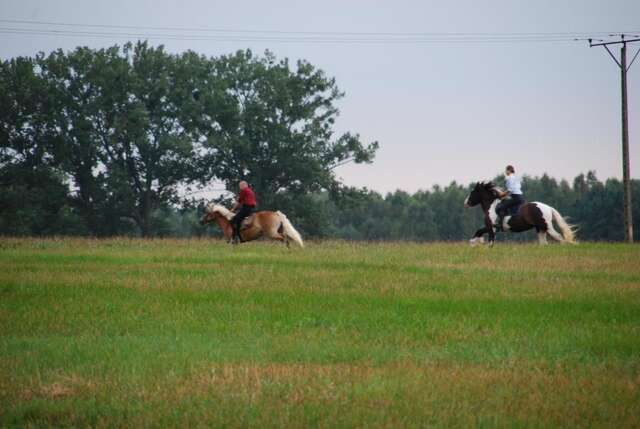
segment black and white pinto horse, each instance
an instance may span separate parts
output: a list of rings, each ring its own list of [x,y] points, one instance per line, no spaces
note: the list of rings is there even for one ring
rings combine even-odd
[[[538,242],[543,245],[547,244],[547,234],[557,241],[564,243],[574,243],[574,227],[568,224],[556,209],[540,202],[523,203],[516,214],[508,215],[503,218],[502,230],[506,232],[522,232],[535,228],[538,234]],[[464,207],[472,207],[480,205],[483,211],[485,226],[477,230],[470,242],[473,245],[484,243],[484,234],[488,233],[490,246],[495,242],[495,224],[498,217],[496,208],[500,200],[499,196],[502,192],[493,182],[478,182],[465,200]],[[560,233],[554,229],[553,220],[557,223]]]

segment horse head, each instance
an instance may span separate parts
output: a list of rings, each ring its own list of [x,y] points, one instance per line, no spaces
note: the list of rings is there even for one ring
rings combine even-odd
[[[213,203],[210,203],[205,207],[203,217],[202,215],[200,222],[202,226],[210,222],[215,221],[219,217],[226,218],[224,219],[229,220],[233,217],[233,213],[225,207],[221,205]]]
[[[485,181],[477,182],[469,194],[466,198],[464,204],[467,208],[476,206],[477,204],[487,205],[494,201],[498,197],[499,191],[497,187],[494,183],[490,181],[486,182]]]
[[[210,222],[214,221],[216,216],[216,213],[211,210],[210,209],[210,205],[206,207],[205,207],[203,215],[200,220],[200,225],[205,225]]]

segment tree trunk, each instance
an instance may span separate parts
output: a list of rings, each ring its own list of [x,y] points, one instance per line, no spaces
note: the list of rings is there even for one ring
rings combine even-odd
[[[90,235],[94,237],[98,236],[98,229],[97,216],[94,203],[91,198],[92,194],[92,190],[95,186],[92,180],[91,172],[82,167],[76,171],[75,179],[79,189],[79,199],[78,203],[81,215],[84,220]]]
[[[140,209],[140,220],[139,224],[141,232],[142,237],[150,237],[152,233],[151,228],[151,192],[148,190],[143,193],[141,200]]]

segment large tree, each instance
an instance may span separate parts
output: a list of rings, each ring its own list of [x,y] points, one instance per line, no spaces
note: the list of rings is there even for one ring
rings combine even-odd
[[[111,93],[110,89],[105,91],[100,84],[101,79],[112,70],[111,64],[104,64],[107,56],[117,57],[117,49],[94,51],[88,48],[79,48],[69,53],[58,50],[45,57],[41,55],[36,59],[42,81],[46,84],[54,111],[50,119],[62,143],[53,148],[52,153],[58,163],[73,181],[73,190],[70,199],[82,217],[88,229],[93,236],[118,232],[112,216],[106,216],[108,209],[106,181],[106,172],[101,163],[102,147],[100,143],[99,125],[105,114],[101,100],[105,93]]]
[[[68,203],[68,187],[66,179],[52,153],[62,144],[52,120],[55,109],[48,87],[36,72],[36,58],[21,58],[0,62],[0,234],[22,235],[33,234],[80,233],[85,232],[81,226],[73,226],[77,221]]]
[[[222,181],[232,190],[240,179],[248,180],[258,193],[263,207],[275,208],[285,204],[291,205],[306,195],[339,185],[334,173],[336,167],[349,162],[371,162],[378,147],[377,141],[363,146],[358,135],[349,133],[335,136],[334,124],[338,111],[336,103],[344,94],[338,89],[335,80],[305,61],[299,61],[292,67],[287,59],[278,60],[269,51],[263,56],[255,56],[248,50],[217,58],[203,80],[196,82],[199,87],[195,97],[202,107],[203,115],[213,121],[196,124],[194,130],[197,137],[205,140],[208,153],[203,159],[212,169],[208,175]],[[307,202],[312,205],[313,199],[309,198]]]
[[[198,163],[197,143],[187,133],[181,123],[185,116],[179,113],[192,94],[186,95],[182,84],[189,81],[188,68],[176,66],[180,58],[165,52],[162,47],[154,48],[143,43],[94,51],[83,47],[69,53],[58,51],[40,61],[43,78],[48,82],[59,105],[55,117],[56,126],[65,141],[64,150],[57,151],[77,187],[76,200],[92,232],[99,233],[104,224],[104,214],[117,219],[128,218],[134,221],[143,236],[152,234],[152,213],[160,207],[176,200],[180,186],[202,176],[194,171]]]

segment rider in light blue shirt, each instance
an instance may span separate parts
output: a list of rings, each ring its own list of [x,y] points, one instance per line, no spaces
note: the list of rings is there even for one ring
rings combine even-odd
[[[506,180],[506,188],[509,194],[513,196],[514,195],[522,195],[521,184],[519,177],[517,177],[514,172],[513,174],[507,175]]]
[[[506,192],[499,196],[502,198],[508,196],[510,198],[505,198],[500,202],[496,208],[498,216],[496,223],[496,227],[498,230],[502,229],[502,221],[512,207],[521,205],[525,201],[523,196],[521,184],[519,177],[515,175],[515,170],[512,165],[508,165],[505,170],[506,180]]]

